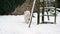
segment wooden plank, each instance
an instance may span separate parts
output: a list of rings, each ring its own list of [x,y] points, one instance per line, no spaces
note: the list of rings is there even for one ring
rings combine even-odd
[[[30,17],[29,26],[30,27],[32,21],[32,17],[35,5],[36,0],[34,0],[32,8]]]
[[[39,23],[42,24],[54,24],[54,22],[42,22],[44,23]]]

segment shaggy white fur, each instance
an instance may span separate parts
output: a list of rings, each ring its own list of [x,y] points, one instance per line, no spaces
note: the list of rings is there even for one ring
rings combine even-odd
[[[28,10],[24,12],[24,19],[27,24],[28,24],[30,17],[30,10],[29,12]]]

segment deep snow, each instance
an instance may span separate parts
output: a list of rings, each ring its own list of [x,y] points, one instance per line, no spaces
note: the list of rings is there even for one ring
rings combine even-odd
[[[24,15],[17,15],[17,16],[14,16],[14,15],[11,16],[11,15],[8,15],[8,16],[4,15],[4,16],[0,16],[0,34],[60,34],[60,13],[58,14],[58,16],[57,16],[57,23],[56,24],[40,24],[38,25],[36,24],[37,21],[36,20],[37,20],[35,15],[35,18],[33,18],[31,26],[29,29],[28,26],[29,24],[27,24],[24,22]],[[47,20],[47,18],[44,19]],[[51,21],[54,21],[51,19]],[[52,16],[51,18],[53,18]],[[35,14],[36,15],[36,14]]]

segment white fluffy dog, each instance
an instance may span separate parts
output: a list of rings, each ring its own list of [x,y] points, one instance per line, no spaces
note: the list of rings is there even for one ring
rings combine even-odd
[[[28,10],[24,12],[24,19],[27,24],[28,24],[30,17],[30,10],[29,12]]]

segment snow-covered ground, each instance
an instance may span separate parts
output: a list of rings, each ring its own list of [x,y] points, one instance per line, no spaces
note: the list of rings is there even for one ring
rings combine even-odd
[[[37,21],[36,16],[34,19],[33,17],[32,23],[30,28],[28,28],[28,25],[30,24],[26,24],[24,21],[24,15],[20,15],[14,16],[15,15],[10,16],[12,15],[5,16],[7,15],[1,16],[0,17],[0,34],[60,34],[60,12],[57,17],[57,23],[55,24],[41,24],[37,25],[36,22],[37,22],[36,19]],[[46,17],[45,20],[47,20]],[[35,15],[36,15],[36,14],[35,13]],[[51,20],[52,22],[52,19]]]

